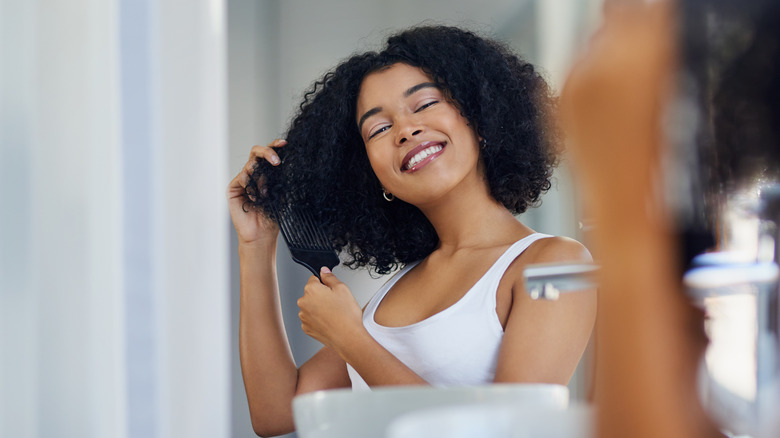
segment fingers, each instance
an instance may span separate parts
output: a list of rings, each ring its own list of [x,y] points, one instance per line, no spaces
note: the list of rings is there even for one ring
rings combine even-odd
[[[318,289],[324,287],[334,290],[344,284],[326,267],[322,267],[320,271],[320,279],[313,275],[309,278],[304,288],[304,294],[313,292]]]
[[[245,189],[250,180],[250,177],[248,173],[242,170],[230,183],[227,190],[227,196],[229,200],[235,197],[243,196],[245,193]]]
[[[249,170],[251,174],[252,167],[258,158],[263,159],[275,166],[280,164],[282,162],[273,148],[281,147],[287,144],[286,140],[282,139],[277,139],[265,146],[258,146],[260,145],[253,146],[250,152],[250,157],[247,164],[250,168]]]
[[[244,187],[250,182],[251,176],[255,171],[259,159],[264,160],[275,166],[281,164],[281,160],[273,148],[281,147],[287,144],[286,140],[281,139],[277,139],[267,145],[268,146],[262,146],[256,145],[252,147],[249,158],[241,173],[246,175]]]
[[[320,276],[323,284],[331,288],[332,289],[338,286],[343,283],[330,271],[330,269],[323,266],[320,271]]]
[[[308,289],[312,286],[318,286],[322,284],[319,279],[315,275],[311,275],[308,280],[305,286],[305,289]]]
[[[246,187],[251,181],[251,175],[254,173],[258,158],[270,162],[273,166],[280,165],[281,161],[273,148],[281,147],[287,144],[286,140],[281,139],[277,139],[265,146],[256,145],[252,147],[249,158],[243,168],[231,182],[228,187],[228,198],[246,194]]]
[[[238,176],[239,181],[244,188],[249,182],[254,171],[258,159],[262,159],[270,163],[275,166],[281,163],[279,157],[273,148],[281,147],[287,144],[286,140],[281,139],[277,139],[267,145],[268,146],[262,146],[256,145],[252,147],[249,158]]]

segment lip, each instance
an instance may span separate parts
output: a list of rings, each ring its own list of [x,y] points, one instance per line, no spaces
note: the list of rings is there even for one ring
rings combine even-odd
[[[401,168],[402,172],[414,172],[427,164],[442,153],[446,146],[446,142],[427,141],[421,143],[409,151],[404,157],[402,161]],[[406,171],[405,168],[409,161],[418,153],[423,150],[437,145],[442,147],[442,150],[427,157],[411,168]]]

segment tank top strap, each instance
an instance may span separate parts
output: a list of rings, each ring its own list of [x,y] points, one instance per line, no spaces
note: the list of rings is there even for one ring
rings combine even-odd
[[[534,233],[519,240],[509,247],[499,258],[485,275],[487,283],[486,288],[488,298],[487,307],[495,312],[496,300],[496,294],[500,283],[510,265],[532,244],[541,239],[555,237],[551,235],[542,233]]]
[[[415,266],[421,262],[417,261],[418,262],[413,262],[406,265],[389,279],[380,288],[371,298],[365,308],[364,313],[364,321],[374,322],[374,314],[379,305],[387,293],[395,284],[399,280]]]
[[[495,263],[494,266],[496,273],[500,273],[499,277],[503,277],[504,273],[511,263],[525,251],[530,245],[539,240],[546,238],[553,237],[552,235],[540,233],[534,233],[519,240],[510,246],[499,258]]]

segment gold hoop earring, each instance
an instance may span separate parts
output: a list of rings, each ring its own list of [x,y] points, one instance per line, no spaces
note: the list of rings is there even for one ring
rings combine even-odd
[[[389,202],[392,202],[395,198],[393,194],[388,192],[383,188],[382,191],[384,199]]]

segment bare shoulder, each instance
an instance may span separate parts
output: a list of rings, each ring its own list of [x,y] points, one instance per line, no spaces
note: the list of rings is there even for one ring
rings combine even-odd
[[[557,236],[538,240],[531,245],[525,252],[522,257],[522,264],[551,263],[555,263],[574,262],[579,263],[592,261],[592,256],[586,247],[578,241],[567,237]]]
[[[526,291],[523,272],[527,266],[535,264],[566,263],[588,263],[593,259],[586,247],[576,240],[564,237],[551,237],[537,240],[512,262],[503,280],[506,288],[503,303],[509,310],[495,380],[499,382],[551,382],[565,384],[569,381],[588,343],[596,319],[597,297],[595,289],[582,290],[577,293],[566,293],[556,300],[533,299]]]
[[[534,264],[563,263],[588,263],[593,261],[592,256],[586,247],[578,241],[567,237],[557,236],[537,240],[526,249],[510,266],[505,273],[504,277],[507,282],[515,285],[519,282],[523,282],[523,271],[526,266]]]

